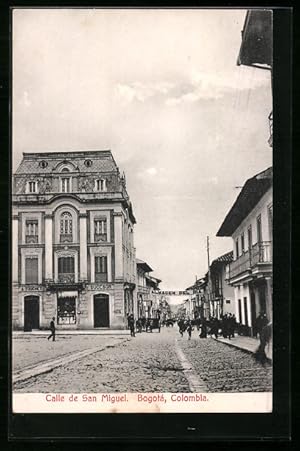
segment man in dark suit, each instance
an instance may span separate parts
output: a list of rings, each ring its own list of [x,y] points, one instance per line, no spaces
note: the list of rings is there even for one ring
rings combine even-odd
[[[50,323],[50,327],[51,333],[48,337],[48,341],[52,336],[52,341],[55,341],[55,317],[53,317]]]

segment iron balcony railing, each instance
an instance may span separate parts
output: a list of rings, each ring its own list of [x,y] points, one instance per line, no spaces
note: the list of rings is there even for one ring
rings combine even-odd
[[[106,242],[107,240],[107,234],[105,233],[95,233],[95,242]]]
[[[228,280],[247,272],[250,272],[256,265],[261,264],[268,263],[272,263],[272,244],[270,241],[253,244],[252,248],[243,253],[239,258],[227,265],[226,270],[226,279]]]
[[[73,239],[73,238],[72,234],[61,234],[60,237],[60,243],[72,243]]]

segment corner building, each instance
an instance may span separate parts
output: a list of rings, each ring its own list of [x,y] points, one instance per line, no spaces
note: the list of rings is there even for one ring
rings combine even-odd
[[[131,203],[127,193],[125,175],[121,176],[111,151],[86,151],[78,152],[25,153],[13,179],[12,244],[12,273],[13,291],[12,314],[13,328],[27,330],[47,328],[52,317],[56,319],[57,329],[81,329],[104,328],[120,329],[127,327],[127,314],[132,313],[136,314],[136,267],[133,234],[135,219]]]

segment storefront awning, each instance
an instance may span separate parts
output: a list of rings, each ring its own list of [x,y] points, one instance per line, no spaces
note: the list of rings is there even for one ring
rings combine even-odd
[[[78,296],[78,292],[76,291],[58,291],[57,294],[58,298],[65,298],[72,297],[76,297]]]

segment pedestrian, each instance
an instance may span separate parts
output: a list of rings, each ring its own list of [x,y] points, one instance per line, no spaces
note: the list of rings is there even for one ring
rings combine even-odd
[[[223,338],[227,338],[228,334],[228,321],[227,314],[226,314],[222,316],[221,323],[222,332]]]
[[[199,336],[201,338],[207,338],[207,323],[205,318],[203,318],[201,322],[201,332]]]
[[[133,314],[130,314],[128,318],[128,324],[130,331],[131,336],[134,337],[135,337],[135,322]]]
[[[52,336],[52,341],[55,341],[55,317],[53,317],[50,323],[50,329],[51,333],[48,337],[48,341]]]
[[[180,334],[182,338],[183,337],[183,333],[185,330],[184,320],[182,319],[181,319],[178,321],[179,331]]]
[[[235,336],[236,320],[236,318],[234,314],[230,314],[230,322],[229,335],[229,339],[230,337],[234,338]]]
[[[189,321],[187,325],[187,328],[186,329],[188,333],[188,340],[192,339],[191,338],[192,333],[193,329],[191,322]]]
[[[213,317],[212,320],[212,322],[211,335],[215,335],[216,340],[218,338],[219,326],[219,322],[217,318]]]
[[[254,355],[255,355],[256,361],[257,359],[260,363],[264,364],[268,361],[265,351],[266,345],[270,342],[272,335],[272,322],[269,322],[268,324],[263,327],[260,333],[260,342],[259,346]]]

